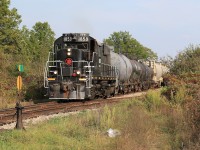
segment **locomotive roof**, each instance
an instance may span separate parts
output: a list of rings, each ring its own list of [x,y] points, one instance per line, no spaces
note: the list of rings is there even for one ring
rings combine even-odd
[[[95,40],[98,45],[101,46],[104,44],[101,42],[89,35],[89,33],[63,33],[63,35],[59,37],[55,40],[55,42],[58,41],[62,41],[63,37],[68,36],[80,36],[85,37],[83,36],[88,37],[89,37],[90,40]]]

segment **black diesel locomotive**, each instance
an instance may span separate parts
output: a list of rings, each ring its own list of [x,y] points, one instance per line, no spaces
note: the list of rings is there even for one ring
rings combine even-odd
[[[108,97],[113,96],[118,93],[126,93],[132,91],[138,91],[144,89],[148,89],[153,84],[160,84],[162,81],[162,75],[164,71],[162,65],[160,70],[156,68],[155,62],[148,62],[148,66],[143,63],[139,62],[135,60],[130,60],[124,55],[115,53],[112,47],[109,47],[108,45],[100,43],[95,39],[86,33],[70,33],[68,34],[64,34],[60,37],[54,42],[54,47],[53,52],[49,52],[48,62],[47,60],[45,69],[44,78],[44,85],[47,89],[48,93],[50,99],[64,99],[69,100],[78,99],[76,100],[93,99],[98,97],[102,97],[104,98]],[[159,72],[158,78],[156,73]]]

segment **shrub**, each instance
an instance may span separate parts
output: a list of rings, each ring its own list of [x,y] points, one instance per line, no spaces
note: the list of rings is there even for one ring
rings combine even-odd
[[[162,106],[165,102],[164,103],[164,99],[161,95],[161,92],[159,91],[155,91],[151,90],[147,92],[144,102],[147,109],[147,110],[151,111],[152,110],[156,110],[161,107],[161,104]]]
[[[195,72],[200,70],[200,65],[199,61],[200,55],[200,48],[199,46],[195,46],[191,45],[183,51],[178,54],[174,60],[173,63],[172,67],[170,69],[171,73],[178,75],[182,75],[180,74]]]

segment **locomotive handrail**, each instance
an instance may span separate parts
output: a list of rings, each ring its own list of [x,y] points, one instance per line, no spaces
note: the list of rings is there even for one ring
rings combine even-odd
[[[114,76],[117,77],[117,67],[115,66],[103,63],[99,63],[105,66],[111,67],[110,70],[104,71],[103,72],[113,71],[114,69]],[[112,68],[113,66],[114,68],[115,69]],[[113,76],[113,73],[112,74]]]
[[[49,52],[48,59],[48,61],[46,63],[44,70],[44,88],[48,88],[47,74],[47,71],[49,67],[47,66],[49,59],[50,61],[50,57],[53,52]]]
[[[63,74],[62,69],[60,69],[61,74],[61,78],[63,82]],[[60,63],[60,68],[62,68],[62,63]]]
[[[94,62],[94,55],[98,53],[94,52],[93,51],[92,62]]]
[[[48,86],[48,82],[47,78],[49,70],[49,63],[60,63],[60,65],[62,61],[58,60],[50,61],[49,59],[46,63],[46,66],[44,70],[44,88],[50,88]],[[48,53],[53,53],[51,52],[50,52]]]
[[[50,56],[52,52],[49,52],[48,59],[49,62]]]
[[[45,67],[44,70],[44,88],[48,88],[47,83],[47,67]]]

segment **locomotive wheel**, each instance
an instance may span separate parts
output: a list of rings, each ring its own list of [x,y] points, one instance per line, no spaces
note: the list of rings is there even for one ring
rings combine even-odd
[[[119,92],[119,87],[116,87],[114,91],[114,95],[118,94]]]
[[[115,91],[110,94],[113,98],[115,96]]]
[[[107,90],[104,90],[103,97],[105,99],[107,99],[109,96],[109,94]]]
[[[132,90],[131,86],[129,84],[128,88],[128,92],[129,94]]]
[[[107,99],[107,95],[106,95],[102,98]]]

